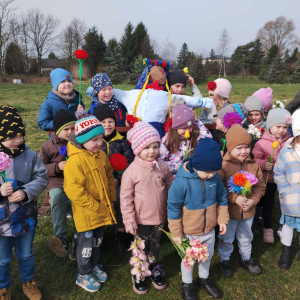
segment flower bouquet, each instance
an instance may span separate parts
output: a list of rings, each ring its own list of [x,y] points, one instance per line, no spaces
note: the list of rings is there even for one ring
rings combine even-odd
[[[228,188],[229,192],[230,192],[243,195],[245,198],[248,193],[249,196],[252,190],[252,186],[258,183],[258,180],[256,176],[249,172],[243,171],[239,171],[232,175],[227,182],[228,184]]]
[[[6,170],[11,167],[12,167],[12,162],[8,155],[6,153],[2,152],[0,152],[0,171],[5,183],[7,183],[7,181],[5,171]]]
[[[127,167],[128,163],[127,164],[127,160],[124,155],[117,153],[116,153],[110,156],[110,163],[112,166],[114,170],[114,172],[119,173],[117,174],[122,174]]]
[[[254,139],[260,139],[262,135],[264,132],[264,128],[256,127],[252,124],[250,124],[248,128],[248,132],[252,137]]]
[[[68,159],[67,152],[67,146],[61,146],[59,150],[59,154],[65,157],[67,162]]]
[[[273,110],[275,108],[285,108],[285,106],[281,101],[277,100],[275,103],[275,104],[272,105]],[[284,102],[287,102],[287,100],[284,100]]]

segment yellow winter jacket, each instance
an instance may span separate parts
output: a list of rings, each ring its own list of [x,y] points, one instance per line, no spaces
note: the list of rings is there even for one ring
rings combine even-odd
[[[66,194],[71,201],[75,226],[78,232],[82,232],[94,229],[106,225],[110,225],[116,223],[115,212],[110,202],[116,202],[116,194],[113,174],[113,170],[105,153],[101,149],[97,154],[83,149],[79,149],[69,142],[67,146],[68,159],[64,169],[64,190]]]

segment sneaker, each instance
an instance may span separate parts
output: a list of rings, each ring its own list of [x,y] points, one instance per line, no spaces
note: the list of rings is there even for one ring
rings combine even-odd
[[[253,258],[248,259],[250,260],[241,260],[241,265],[245,267],[245,268],[249,270],[249,272],[255,275],[257,275],[263,272],[263,271],[260,266],[257,265]]]
[[[225,261],[220,261],[219,264],[219,268],[221,276],[226,277],[231,277],[233,275],[230,267],[230,260],[223,260]]]
[[[181,287],[181,294],[183,299],[186,300],[197,300],[197,298],[195,296],[194,290],[193,283],[189,283],[189,284],[182,282]]]
[[[117,252],[120,253],[124,253],[126,252],[128,247],[127,246],[126,239],[127,233],[124,231],[125,232],[117,231]]]
[[[222,291],[218,288],[219,287],[211,282],[209,277],[204,279],[205,278],[199,278],[198,276],[198,285],[200,289],[203,288],[204,288],[209,295],[213,298],[221,298],[222,294]]]
[[[271,228],[265,229],[267,228],[263,228],[263,240],[266,244],[267,243],[273,244],[274,242],[274,238],[273,229]]]
[[[139,282],[138,284],[136,281],[136,277],[134,276],[132,276],[133,289],[135,293],[140,294],[146,294],[148,292],[146,282],[145,278],[144,280]]]
[[[84,289],[89,292],[96,292],[100,289],[101,285],[95,278],[93,275],[94,274],[84,275],[86,276],[81,276],[78,274],[76,282],[76,284]]]
[[[5,289],[1,289],[0,292],[0,300],[11,300],[11,289],[9,289],[3,288]]]
[[[103,283],[107,281],[108,280],[108,276],[106,272],[104,272],[102,265],[96,265],[94,269],[93,268],[92,273],[97,281]]]
[[[48,245],[50,250],[58,257],[67,257],[68,255],[68,242],[66,238],[59,236],[57,236],[53,235],[49,240]]]
[[[76,255],[77,245],[77,240],[78,239],[74,238],[72,243],[71,250],[69,256],[70,259],[76,261],[77,259]]]
[[[40,300],[42,297],[41,293],[37,287],[36,284],[35,280],[34,279],[26,283],[23,283],[22,286],[24,294],[29,298],[27,299],[34,300]]]
[[[161,267],[161,265],[155,264],[150,264],[149,267],[150,267],[151,275],[150,277],[152,281],[152,285],[157,289],[160,290],[165,288],[166,287],[166,283],[164,278],[165,274],[163,270],[159,267]]]

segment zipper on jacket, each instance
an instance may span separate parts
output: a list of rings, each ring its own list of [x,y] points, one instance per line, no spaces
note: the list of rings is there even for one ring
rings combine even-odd
[[[159,209],[160,207],[159,198],[159,194],[157,188],[157,187],[153,174],[153,170],[151,170],[151,177],[155,187],[157,196],[157,203]],[[160,214],[160,208],[159,210],[159,214]],[[159,219],[161,216],[159,215]]]
[[[201,179],[201,182],[203,187],[204,193],[203,192],[204,204],[204,216],[203,229],[203,233],[205,236],[206,221],[206,214],[207,208],[205,207],[206,199],[206,190],[205,185],[203,179]]]

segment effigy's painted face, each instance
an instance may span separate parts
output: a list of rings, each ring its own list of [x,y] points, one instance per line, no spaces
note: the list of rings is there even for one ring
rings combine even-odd
[[[164,85],[166,82],[166,74],[163,68],[159,66],[153,66],[150,70],[150,78],[152,82],[159,81],[157,82],[161,85]]]

